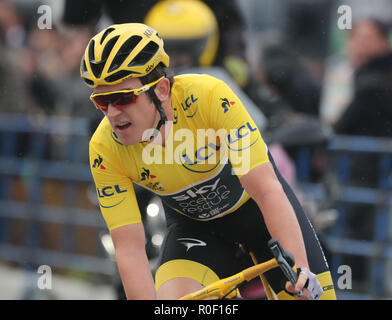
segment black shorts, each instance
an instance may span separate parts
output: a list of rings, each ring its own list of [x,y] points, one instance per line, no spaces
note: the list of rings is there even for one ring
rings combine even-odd
[[[272,258],[272,254],[266,244],[271,238],[259,208],[253,199],[249,199],[246,203],[234,212],[222,217],[207,222],[193,220],[179,214],[164,205],[168,223],[168,230],[162,248],[158,269],[156,273],[156,285],[157,291],[164,281],[177,277],[186,277],[194,279],[205,286],[214,281],[233,275],[255,264],[249,253],[252,253],[257,262],[262,262]],[[324,289],[323,297],[335,298],[332,281],[327,262],[313,227],[303,211],[301,206],[290,187],[276,169],[272,159],[271,160],[277,175],[296,213],[298,221],[302,231],[310,269],[314,273],[318,275],[320,282]],[[268,272],[265,276],[276,294],[283,292],[286,279],[278,268]]]

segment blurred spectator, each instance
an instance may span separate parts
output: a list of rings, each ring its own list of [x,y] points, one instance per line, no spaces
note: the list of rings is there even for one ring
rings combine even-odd
[[[58,54],[59,33],[56,29],[41,30],[37,28],[30,32],[27,42],[27,46],[22,49],[15,55],[14,62],[15,66],[20,73],[24,81],[25,93],[28,103],[27,107],[30,112],[36,113],[40,113],[44,115],[53,115],[55,112],[55,107],[57,98],[53,81],[56,77],[61,69],[61,61]]]
[[[89,130],[91,134],[93,133],[103,117],[102,113],[96,111],[94,105],[90,102],[88,98],[91,93],[91,89],[85,86],[80,86],[80,61],[86,47],[92,35],[90,28],[81,26],[70,28],[64,35],[61,44],[60,56],[62,61],[63,72],[56,78],[55,83],[57,90],[58,99],[57,108],[57,114],[61,115],[77,117],[89,118]]]
[[[10,113],[18,113],[27,111],[26,105],[24,81],[21,75],[18,67],[15,63],[20,57],[19,55],[21,48],[25,43],[27,36],[24,26],[23,19],[14,5],[8,2],[0,1],[0,48],[1,52],[0,59],[0,111]]]
[[[302,62],[301,57],[296,55],[284,45],[278,44],[273,44],[265,47],[258,72],[259,72],[259,81],[269,92],[269,100],[264,98],[264,102],[260,102],[260,107],[269,120],[268,125],[268,132],[264,134],[268,143],[277,143],[281,144],[298,166],[297,155],[298,151],[304,148],[309,148],[313,156],[315,162],[311,164],[309,180],[316,181],[322,177],[324,169],[323,161],[319,161],[324,157],[325,145],[328,138],[328,131],[321,125],[318,108],[320,95],[320,89],[307,68]]]
[[[354,77],[354,96],[351,102],[339,119],[335,126],[336,133],[375,136],[392,136],[392,53],[389,47],[388,34],[388,27],[379,21],[374,19],[365,19],[357,22],[354,26],[350,35],[349,42],[349,54],[350,60],[355,70]]]
[[[23,21],[21,16],[14,5],[10,3],[4,1],[0,1],[0,34],[1,40],[4,45],[13,48],[21,47],[24,43],[26,38],[26,32]]]
[[[24,93],[24,83],[19,70],[14,67],[8,53],[9,53],[7,49],[4,45],[0,44],[0,50],[2,53],[0,56],[0,112],[11,113],[19,113],[26,112],[27,109],[26,106],[27,101],[26,101]]]
[[[314,81],[306,67],[302,62],[300,58],[283,45],[272,45],[264,49],[262,68],[262,76],[264,81],[272,93],[285,101],[294,112],[318,117],[319,113],[318,106],[319,106],[320,90],[318,84]]]
[[[30,32],[28,43],[28,48],[32,51],[36,58],[37,66],[37,70],[45,77],[51,79],[55,79],[62,70],[63,65],[59,54],[60,52],[60,47],[62,40],[62,34],[54,24],[51,29],[40,29],[37,27],[33,28]]]
[[[365,19],[357,22],[351,32],[349,40],[349,44],[351,63],[355,69],[353,83],[353,98],[343,113],[338,119],[334,127],[336,134],[372,136],[383,137],[392,137],[392,53],[389,47],[388,36],[388,28],[381,22],[375,19]],[[373,187],[377,187],[377,183],[378,179],[376,163],[367,157],[362,156],[358,156],[353,164],[352,171],[353,182],[362,186]]]
[[[377,19],[371,18],[365,18],[357,21],[348,36],[347,42],[346,55],[343,56],[339,54],[330,57],[327,62],[320,109],[323,122],[329,125],[335,125],[338,120],[353,98],[355,82],[362,66],[374,58],[383,56],[387,54],[389,50],[388,35],[388,29],[386,25]]]
[[[287,16],[285,20],[284,35],[285,33],[285,43],[295,52],[304,57],[315,59],[317,60],[324,59],[327,52],[328,39],[330,28],[330,18],[333,13],[333,1],[327,0],[310,1],[304,0],[296,0],[294,1],[287,1]]]
[[[93,118],[97,113],[93,105],[89,102],[88,97],[91,93],[91,90],[85,86],[81,86],[79,81],[80,79],[80,61],[86,47],[91,37],[91,33],[89,29],[85,27],[74,27],[66,31],[62,38],[60,46],[59,55],[62,62],[62,72],[60,72],[55,80],[59,100],[57,113],[62,115]]]

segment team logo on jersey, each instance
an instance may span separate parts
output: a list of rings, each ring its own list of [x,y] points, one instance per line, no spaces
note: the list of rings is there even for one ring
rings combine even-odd
[[[148,181],[148,184],[147,182],[146,187],[154,191],[165,191],[162,184],[159,182],[152,182],[148,180],[153,179],[157,177],[151,173],[150,170],[143,167],[143,171],[141,174],[141,181]]]
[[[228,112],[230,107],[234,105],[235,103],[235,101],[230,101],[226,98],[220,98],[221,101],[223,101],[221,105],[221,106],[224,110],[224,113]]]
[[[164,189],[162,184],[160,182],[156,182],[154,183],[150,182],[145,186],[148,188],[154,191],[165,191],[165,189]]]
[[[188,252],[192,247],[199,246],[207,246],[207,244],[203,241],[197,239],[191,238],[178,238],[177,241],[182,244],[186,247],[186,252]]]
[[[97,188],[97,193],[99,198],[111,197],[117,194],[119,194],[127,192],[127,190],[122,190],[120,186],[119,185],[116,185],[112,186],[108,186],[101,188]]]
[[[94,162],[92,166],[94,168],[98,168],[103,170],[107,169],[102,165],[103,159],[98,153],[98,157],[94,159]]]
[[[226,139],[226,143],[230,150],[235,151],[240,151],[248,148],[257,142],[259,137],[254,138],[251,134],[259,129],[257,127],[252,125],[251,123],[247,122],[246,124],[242,125],[233,132],[232,133],[227,135]],[[243,143],[241,142],[245,142],[245,144]]]
[[[197,97],[196,99],[192,93],[190,96],[186,98],[184,102],[181,103],[181,106],[185,112],[186,111],[193,105],[191,104],[195,103],[198,99]]]
[[[172,198],[177,201],[179,202],[192,199],[193,198],[197,198],[199,195],[215,191],[219,185],[221,178],[219,177],[216,181],[211,184],[207,185],[207,184],[199,188],[191,188],[187,190],[182,194],[177,196],[173,196]]]
[[[185,101],[181,102],[180,104],[182,108],[186,114],[186,117],[191,118],[195,115],[198,109],[197,106],[192,111],[192,106],[197,102],[199,98],[194,96],[192,93],[191,95],[186,98]]]
[[[187,216],[199,220],[208,220],[216,218],[225,214],[235,207],[239,203],[243,196],[244,190],[238,178],[233,179],[231,162],[226,162],[219,171],[212,177],[199,183],[195,184],[171,194],[165,195],[161,195],[162,200],[170,207]]]
[[[197,149],[194,154],[195,155],[190,155],[186,153],[182,154],[179,160],[182,166],[188,170],[193,172],[204,173],[214,170],[220,163],[220,156],[219,152],[221,147],[211,142],[206,145]],[[208,161],[210,158],[214,160],[209,163]]]
[[[150,170],[143,167],[143,172],[141,174],[141,181],[144,181],[151,178],[151,179],[156,178],[156,176],[151,174],[150,175]]]
[[[103,200],[110,199],[113,197],[116,199],[118,199],[116,196],[120,195],[127,192],[129,190],[125,189],[121,189],[120,185],[115,185],[113,186],[106,186],[102,188],[97,188],[96,191],[97,189],[98,200],[101,207],[106,208],[111,208],[116,206],[122,203],[125,199],[125,197],[121,198],[120,200],[113,204],[107,205],[108,204],[103,205],[100,200]]]

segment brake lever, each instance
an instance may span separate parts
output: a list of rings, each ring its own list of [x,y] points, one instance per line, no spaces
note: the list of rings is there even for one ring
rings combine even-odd
[[[283,248],[277,239],[272,239],[268,242],[268,246],[273,254],[279,265],[283,273],[295,288],[295,286],[298,278],[297,275],[287,261],[285,257],[286,256],[292,258],[293,266],[294,264],[294,260],[289,252],[283,249]],[[297,295],[299,297],[303,296],[302,295],[302,289]]]

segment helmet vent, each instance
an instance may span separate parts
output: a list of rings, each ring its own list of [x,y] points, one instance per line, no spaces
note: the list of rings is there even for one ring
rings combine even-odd
[[[94,42],[93,40],[90,44],[89,51],[89,57],[91,69],[93,73],[96,78],[100,78],[107,59],[119,36],[118,36],[109,40],[107,44],[105,46],[102,54],[101,61],[97,62],[94,58]]]
[[[91,80],[84,78],[83,79],[88,85],[93,86],[94,86],[94,82]]]
[[[86,63],[84,57],[83,57],[81,61],[81,65],[80,68],[83,75],[89,77],[89,73],[87,69]]]
[[[84,57],[83,57],[81,61],[81,66],[80,67],[82,71],[82,72],[86,72],[87,70],[87,69]]]
[[[101,61],[106,61],[109,55],[113,48],[119,37],[120,36],[116,36],[109,40],[107,44],[105,46],[103,50]]]
[[[144,65],[155,55],[159,48],[158,44],[152,41],[150,41],[143,49],[133,60],[129,65],[130,66],[140,66]]]
[[[110,83],[127,77],[133,74],[137,73],[137,72],[126,70],[121,70],[105,78],[105,81]]]
[[[100,43],[101,46],[102,44],[105,39],[111,32],[115,30],[114,28],[108,28],[104,33],[101,38]]]
[[[124,43],[118,51],[112,62],[108,71],[111,72],[119,68],[124,61],[138,44],[142,39],[142,37],[138,36],[132,36],[126,41]]]
[[[105,61],[101,62],[96,62],[95,59],[94,50],[95,42],[96,41],[92,40],[89,45],[88,53],[89,55],[90,66],[93,73],[95,77],[99,78],[102,72],[104,65]]]
[[[95,57],[94,52],[95,41],[93,40],[92,40],[89,45],[88,51],[88,55],[89,61],[95,61]]]

